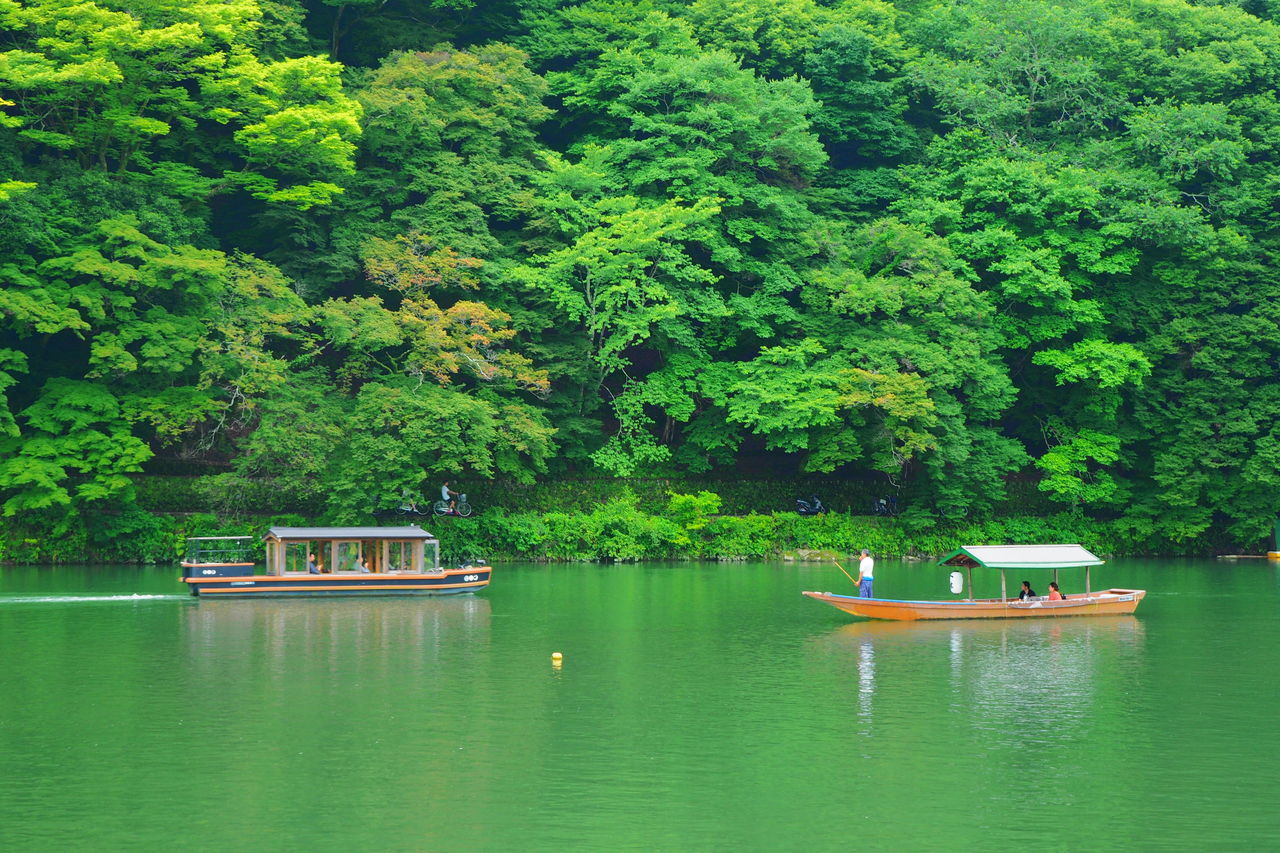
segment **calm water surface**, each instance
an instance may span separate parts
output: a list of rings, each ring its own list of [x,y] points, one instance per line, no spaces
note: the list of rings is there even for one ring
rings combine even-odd
[[[1266,561],[1117,561],[1095,572],[1094,583],[1151,589],[1136,617],[1088,617],[1041,622],[904,624],[861,622],[799,595],[804,588],[846,592],[851,584],[831,565],[498,566],[493,588],[478,596],[428,600],[195,601],[182,594],[175,569],[21,568],[0,570],[0,849],[249,851],[1070,849],[1277,849],[1280,845],[1280,687],[1280,574]],[[877,568],[877,594],[886,597],[945,597],[945,573],[924,565],[886,561]],[[1064,572],[1064,590],[1081,588]]]

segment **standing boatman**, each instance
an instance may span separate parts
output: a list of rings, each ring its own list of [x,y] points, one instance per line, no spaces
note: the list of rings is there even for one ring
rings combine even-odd
[[[873,579],[874,561],[868,549],[865,548],[861,550],[861,559],[859,565],[859,596],[862,598],[873,598]]]

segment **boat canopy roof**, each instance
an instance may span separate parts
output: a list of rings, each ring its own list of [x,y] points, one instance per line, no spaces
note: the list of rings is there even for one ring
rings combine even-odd
[[[1004,569],[1059,569],[1101,565],[1105,562],[1079,544],[1055,544],[1051,545],[1029,545],[965,546],[944,557],[937,565],[962,567],[969,566]]]
[[[393,527],[273,527],[268,530],[265,539],[304,541],[335,540],[388,540],[401,541],[412,540],[435,541],[436,537],[416,525]]]

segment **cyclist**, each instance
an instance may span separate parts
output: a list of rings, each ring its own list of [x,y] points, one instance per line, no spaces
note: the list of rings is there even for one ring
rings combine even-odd
[[[403,511],[418,513],[419,511],[415,501],[413,493],[406,487],[402,491],[400,509]]]
[[[456,514],[456,497],[460,494],[449,487],[449,481],[445,481],[441,488],[441,500],[448,502],[448,514]]]

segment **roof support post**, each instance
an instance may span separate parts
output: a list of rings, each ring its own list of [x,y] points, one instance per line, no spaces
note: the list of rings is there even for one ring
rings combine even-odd
[[[1085,570],[1085,588],[1086,595],[1089,595],[1091,591],[1090,588],[1090,567],[1086,565]]]
[[[973,602],[974,598],[972,579],[972,565],[966,566],[967,577],[969,596],[969,600]]]
[[[1001,600],[1003,604],[1007,598],[1006,589],[1006,570],[1002,568],[1001,571]]]

